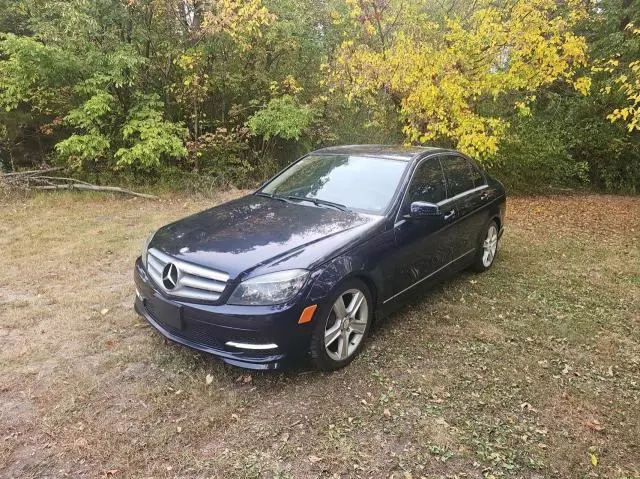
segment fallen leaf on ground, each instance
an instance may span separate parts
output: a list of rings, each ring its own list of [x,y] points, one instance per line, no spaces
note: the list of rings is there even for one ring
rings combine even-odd
[[[322,458],[314,455],[312,455],[308,457],[309,462],[314,463],[316,463],[322,460]]]
[[[210,385],[213,381],[213,376],[209,374],[208,373],[205,380],[207,385]]]
[[[604,428],[600,422],[596,419],[586,421],[585,425],[589,428],[596,431],[602,431]]]
[[[100,311],[101,315],[106,315],[109,311],[109,309],[107,308],[105,308]]]
[[[80,437],[74,441],[74,445],[77,447],[84,447],[88,446],[88,442],[84,437]]]
[[[527,402],[525,402],[520,405],[522,411],[527,410],[533,412],[538,412],[537,409],[536,409]]]

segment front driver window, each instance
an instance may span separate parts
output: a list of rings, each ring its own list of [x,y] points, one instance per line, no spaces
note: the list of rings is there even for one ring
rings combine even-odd
[[[413,202],[418,201],[433,203],[438,203],[446,198],[446,184],[441,166],[438,158],[434,158],[425,161],[418,166],[413,177],[408,190],[407,199],[407,206]]]

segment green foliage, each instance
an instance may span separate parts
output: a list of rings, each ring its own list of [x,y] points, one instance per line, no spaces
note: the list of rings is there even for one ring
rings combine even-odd
[[[284,96],[270,100],[266,107],[256,113],[249,119],[248,125],[253,135],[262,135],[267,141],[273,137],[278,137],[284,140],[298,140],[313,119],[314,112],[307,106],[300,106],[294,97],[285,94]]]
[[[115,101],[114,97],[106,91],[98,91],[79,107],[69,112],[65,120],[70,124],[76,127],[88,130],[96,130],[108,120],[108,115],[112,112]]]
[[[0,41],[0,52],[5,59],[0,62],[0,105],[7,111],[17,110],[19,106],[24,105],[37,111],[41,114],[48,114],[63,106],[65,97],[68,93],[68,87],[74,74],[80,66],[61,49],[53,45],[46,46],[42,43],[30,37],[19,37],[12,34],[3,34]]]
[[[200,172],[213,179],[218,184],[227,185],[232,184],[240,186],[244,184],[254,169],[247,159],[250,154],[250,149],[246,140],[247,131],[246,127],[230,131],[223,127],[219,127],[213,132],[204,134],[196,141],[187,143],[190,153],[190,158],[193,162],[194,170]]]
[[[577,187],[586,186],[589,181],[589,165],[583,161],[576,160],[571,154],[561,132],[549,126],[546,122],[537,117],[526,117],[516,123],[512,127],[500,146],[499,152],[488,166],[489,170],[493,172],[512,190],[541,190],[565,187]]]
[[[56,146],[57,153],[64,158],[69,166],[75,169],[81,169],[92,163],[95,167],[95,162],[106,159],[110,151],[111,141],[106,134],[105,125],[109,124],[115,101],[114,97],[106,91],[95,91],[94,95],[89,97],[86,101],[77,108],[71,110],[65,118],[65,122],[76,129],[78,132],[59,142]]]
[[[131,108],[129,115],[122,129],[122,136],[126,146],[119,149],[115,154],[118,167],[127,166],[133,166],[154,167],[159,166],[162,158],[181,158],[188,154],[183,142],[185,131],[181,125],[163,120],[162,105],[157,96],[151,96],[144,98]]]
[[[84,134],[73,134],[68,138],[59,142],[56,146],[57,151],[62,157],[66,158],[70,167],[77,169],[86,167],[87,163],[105,158],[110,147],[110,140],[103,135],[97,132],[91,132]]]
[[[248,185],[264,179],[307,150],[331,144],[422,142],[472,151],[505,180],[518,189],[591,186],[611,191],[638,192],[640,181],[640,133],[635,122],[640,37],[637,33],[640,3],[627,0],[602,0],[596,3],[546,0],[493,2],[486,0],[474,2],[414,0],[215,0],[0,0],[0,160],[5,170],[56,161],[74,168],[77,175],[172,181],[203,184]]]
[[[512,125],[490,168],[514,190],[582,187],[589,186],[614,192],[633,193],[640,191],[640,135],[629,135],[623,124],[612,124],[606,117],[612,103],[601,97],[577,95],[564,90],[543,92],[532,107],[531,115],[513,118]]]

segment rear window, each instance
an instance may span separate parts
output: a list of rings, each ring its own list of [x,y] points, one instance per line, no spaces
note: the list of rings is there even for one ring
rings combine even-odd
[[[479,187],[485,185],[486,181],[484,176],[480,169],[472,162],[470,162],[474,184],[475,187]]]
[[[445,156],[441,159],[448,186],[448,196],[449,198],[465,192],[474,188],[474,176],[472,175],[471,164],[467,159],[459,156]]]

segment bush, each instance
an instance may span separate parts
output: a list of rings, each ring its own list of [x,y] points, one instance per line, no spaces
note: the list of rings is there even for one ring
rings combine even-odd
[[[208,133],[201,136],[195,141],[188,142],[189,158],[194,172],[209,177],[217,184],[226,186],[230,185],[243,186],[249,181],[253,168],[248,160],[252,157],[252,152],[247,142],[247,136],[248,132],[246,128],[239,128],[230,132],[225,128],[219,127],[212,133]]]
[[[521,191],[528,191],[570,187],[572,188],[585,186],[589,181],[588,173],[589,169],[588,164],[573,157],[570,153],[560,133],[549,129],[533,118],[513,126],[508,135],[501,144],[498,154],[491,163],[487,165],[487,169],[502,181],[510,190]]]
[[[606,117],[611,107],[601,97],[570,94],[563,92],[545,92],[532,107],[531,116],[523,116],[514,118],[507,135],[500,145],[500,151],[487,168],[512,189],[519,190],[533,190],[555,188],[572,188],[588,186],[612,192],[625,193],[636,193],[640,191],[640,133],[629,133],[621,124],[612,124]]]

